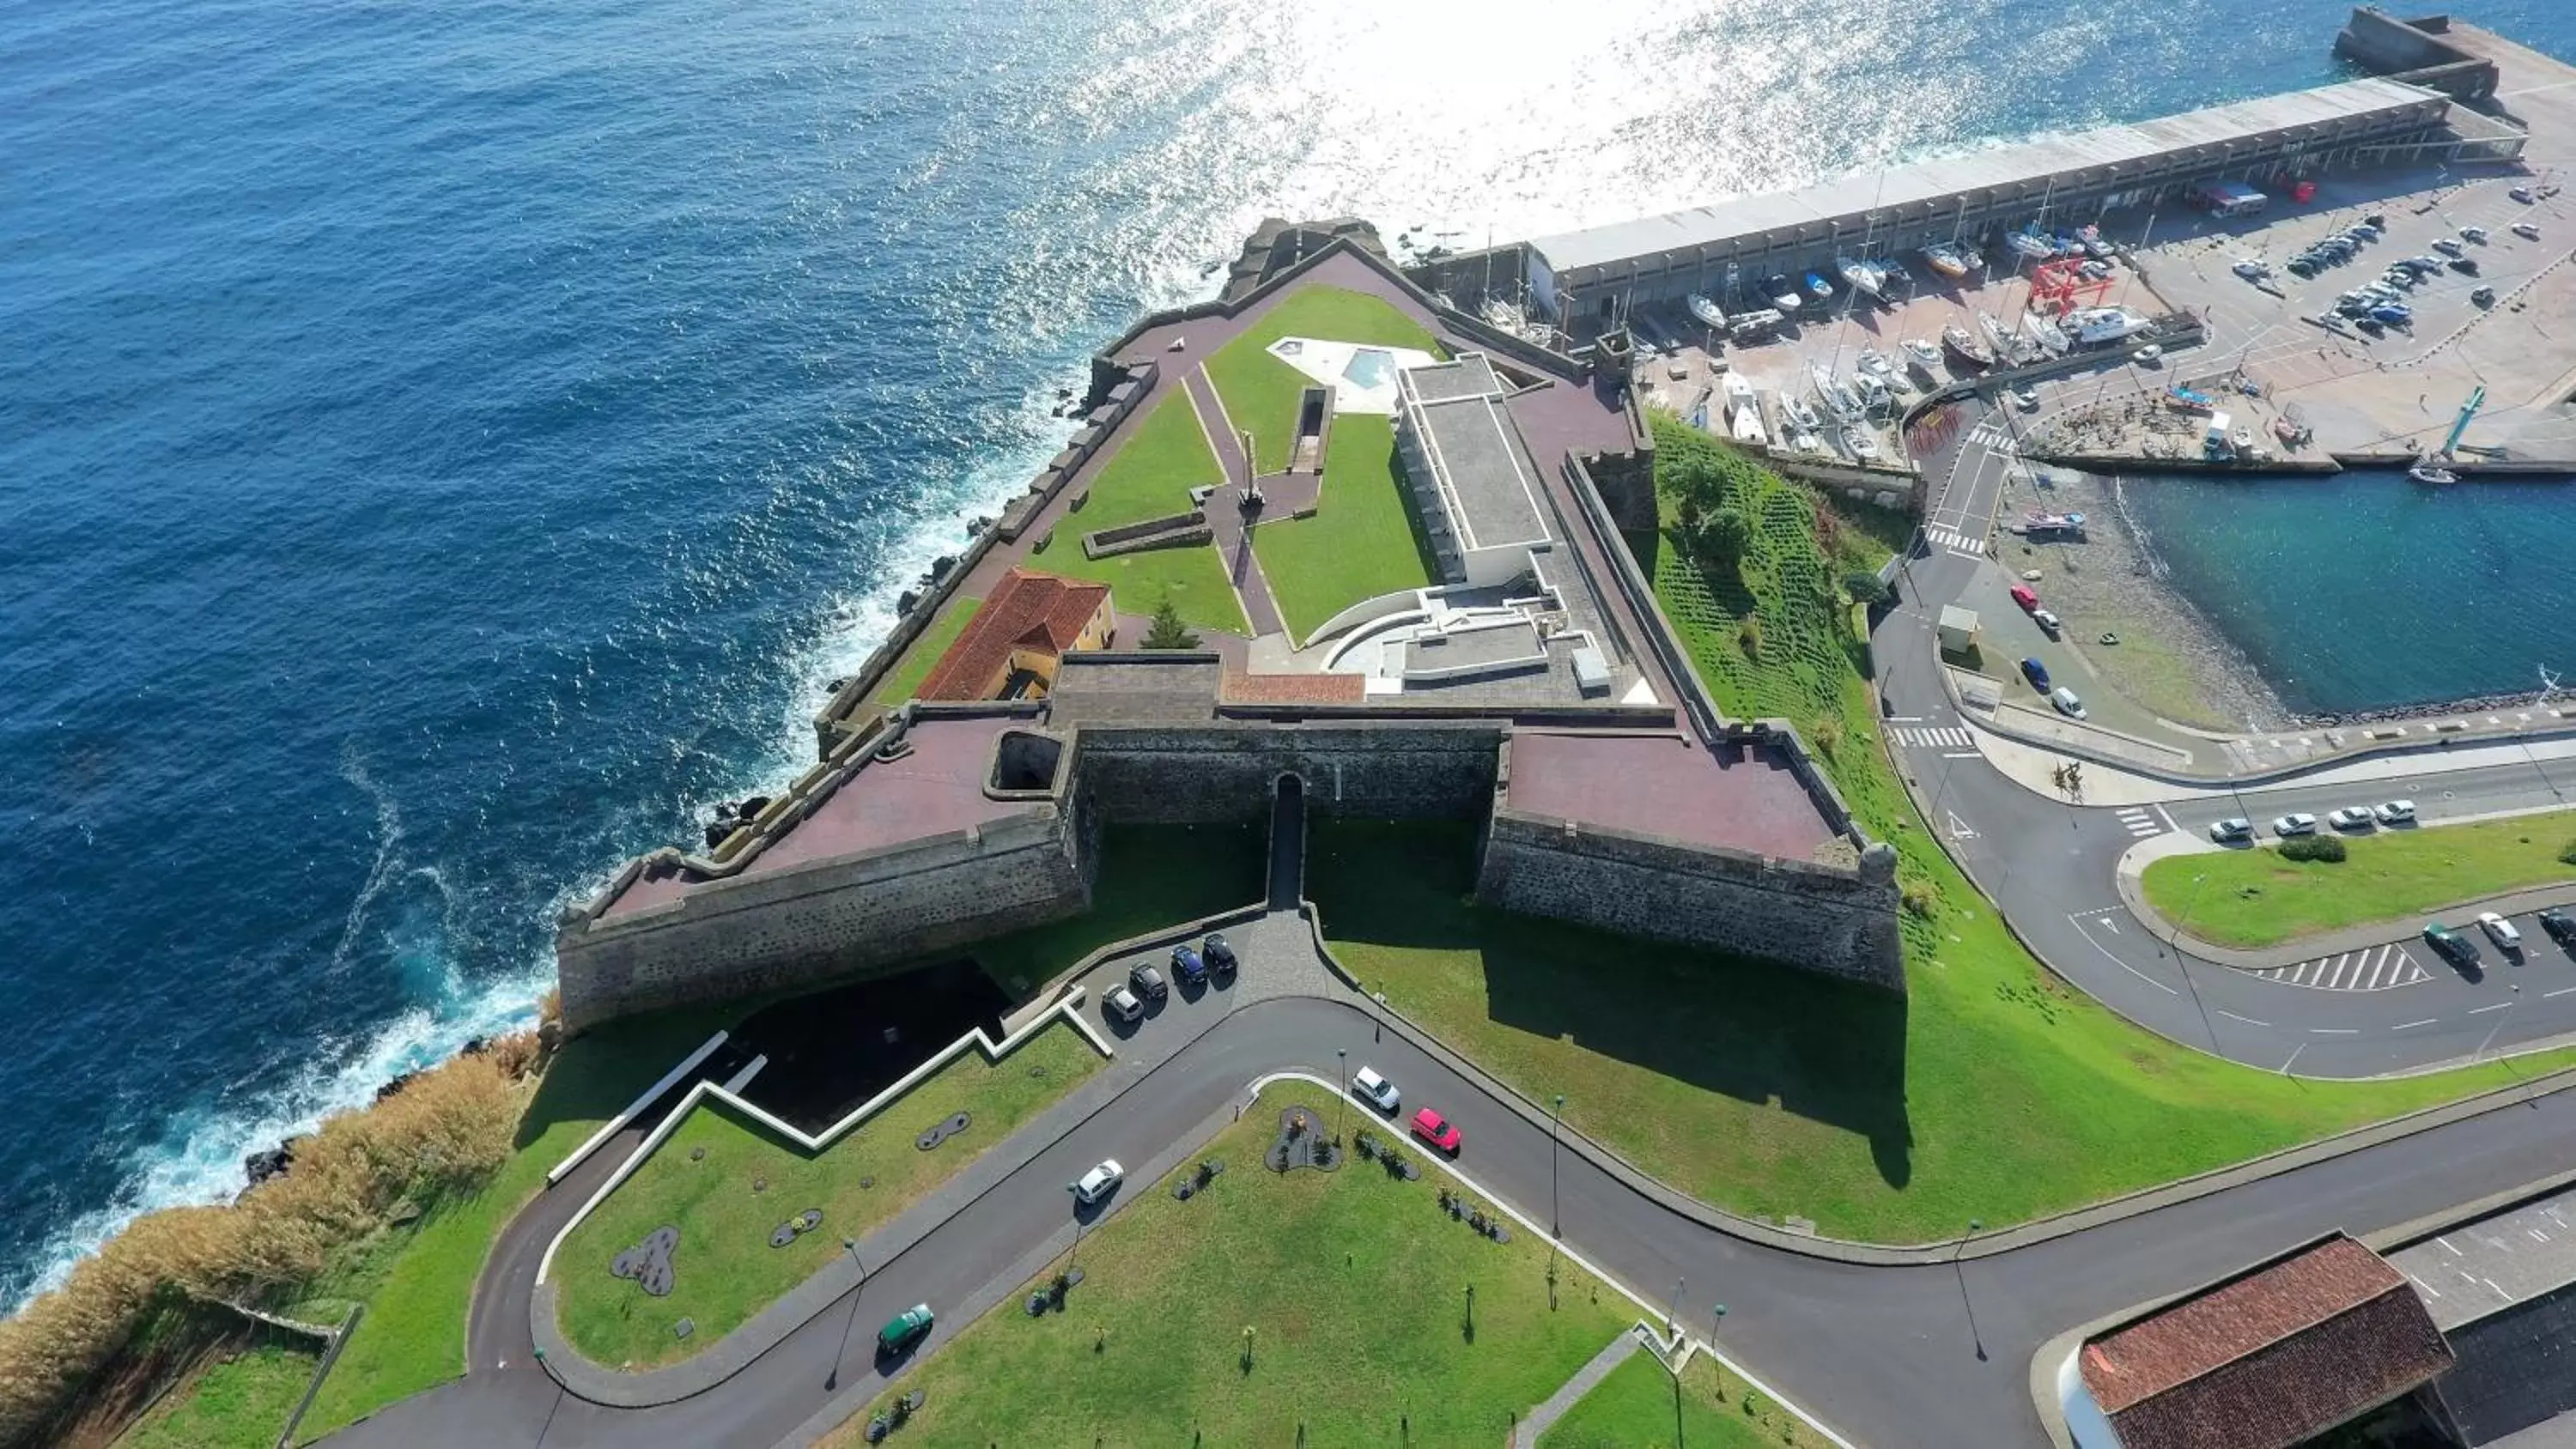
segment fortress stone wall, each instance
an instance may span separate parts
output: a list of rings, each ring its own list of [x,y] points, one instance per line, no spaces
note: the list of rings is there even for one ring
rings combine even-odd
[[[1780,860],[1740,851],[1661,840],[1501,808],[1496,809],[1485,837],[1477,894],[1484,904],[1633,935],[1770,959],[1903,992],[1894,851],[1883,843],[1864,850],[1858,870]]]
[[[1028,816],[874,851],[703,884],[679,899],[633,913],[570,921],[557,941],[561,1006],[566,1030],[576,1032],[620,1015],[821,982],[890,967],[1088,910],[1097,843],[1096,821],[1046,807]]]
[[[1473,819],[1481,816],[1494,787],[1505,726],[1501,721],[1297,723],[1218,722],[1167,726],[1085,726],[1076,733],[1075,788],[1108,822],[1148,824],[1192,824],[1266,819],[1275,783],[1285,773],[1301,779],[1309,813],[1367,819]]]

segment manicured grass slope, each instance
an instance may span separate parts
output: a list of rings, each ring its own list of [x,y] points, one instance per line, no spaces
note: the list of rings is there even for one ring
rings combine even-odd
[[[1310,378],[1266,351],[1274,341],[1293,336],[1349,343],[1411,348],[1442,356],[1448,355],[1428,331],[1394,307],[1374,296],[1335,287],[1313,285],[1297,288],[1266,311],[1251,327],[1208,359],[1205,367],[1233,426],[1255,435],[1255,467],[1265,474],[1285,470],[1295,430],[1297,403]]]
[[[951,1177],[1098,1069],[1101,1059],[1076,1030],[1059,1022],[995,1063],[970,1051],[819,1154],[807,1154],[731,1108],[708,1103],[696,1108],[644,1165],[572,1233],[557,1259],[561,1326],[572,1345],[600,1364],[644,1367],[683,1360],[715,1343],[841,1253],[841,1238],[863,1236]],[[658,1299],[607,1271],[615,1255],[664,1224],[680,1228],[672,1292]],[[967,1133],[931,1152],[916,1149],[917,1134],[961,1111],[973,1116]],[[780,1249],[769,1246],[773,1229],[809,1207],[823,1211],[822,1226]],[[690,1338],[675,1338],[672,1326],[685,1317],[695,1324]]]
[[[1249,627],[1226,575],[1224,560],[1213,546],[1156,549],[1094,561],[1085,557],[1080,540],[1087,533],[1189,511],[1189,489],[1224,482],[1186,393],[1175,383],[1137,419],[1128,423],[1114,453],[1090,482],[1088,503],[1055,525],[1051,541],[1026,560],[1029,568],[1111,584],[1118,612],[1149,616],[1166,598],[1192,626],[1243,634]],[[1120,639],[1122,647],[1134,647],[1142,641]]]
[[[364,1294],[369,1308],[298,1429],[299,1442],[308,1442],[400,1399],[464,1373],[466,1322],[473,1284],[501,1228],[542,1185],[544,1174],[612,1115],[734,1014],[730,1009],[673,1011],[612,1024],[568,1042],[544,1072],[520,1123],[517,1152],[483,1190],[436,1206],[385,1251],[390,1261],[379,1284]]]
[[[2455,825],[2379,831],[2347,839],[2348,858],[2340,863],[2287,861],[2274,846],[2170,857],[2150,863],[2143,881],[2150,904],[2203,939],[2239,947],[2267,946],[2322,931],[2410,916],[2439,906],[2527,887],[2576,880],[2576,869],[2557,859],[2576,826],[2576,814],[2553,813]]]
[[[1695,1355],[1683,1372],[1677,1396],[1672,1376],[1650,1353],[1637,1352],[1616,1367],[1542,1437],[1538,1449],[1762,1449],[1783,1445],[1806,1449],[1829,1443],[1764,1395],[1755,1394],[1707,1355]],[[1676,1407],[1681,1431],[1676,1435]]]
[[[1329,444],[1321,503],[1314,518],[1261,523],[1254,532],[1255,547],[1274,596],[1294,636],[1302,642],[1338,611],[1370,597],[1431,584],[1435,576],[1428,545],[1399,474],[1390,419],[1354,414],[1336,418]]]
[[[962,596],[952,599],[947,606],[914,641],[897,667],[889,673],[872,697],[875,703],[891,707],[910,700],[938,661],[963,632],[981,606],[981,600]]]
[[[1203,1196],[1180,1203],[1166,1183],[1129,1182],[1123,1207],[1079,1246],[1086,1281],[1072,1290],[1066,1311],[1031,1320],[1013,1298],[959,1333],[946,1323],[928,1358],[899,1382],[927,1392],[925,1408],[900,1433],[913,1449],[980,1449],[989,1444],[1289,1445],[1301,1424],[1310,1445],[1395,1444],[1406,1426],[1413,1445],[1493,1444],[1636,1317],[1634,1307],[1562,1259],[1551,1309],[1546,1240],[1525,1232],[1497,1246],[1438,1211],[1436,1172],[1406,1184],[1354,1155],[1340,1172],[1272,1175],[1257,1164],[1287,1106],[1300,1103],[1328,1123],[1334,1113],[1328,1089],[1274,1088],[1208,1148],[1229,1167]],[[824,1441],[838,1449],[863,1443],[864,1413]],[[1250,1369],[1241,1366],[1244,1328],[1255,1330]],[[1475,1287],[1472,1336],[1466,1329],[1468,1286]],[[870,1308],[863,1334],[892,1310]]]
[[[1266,837],[1262,827],[1250,825],[1118,826],[1106,830],[1090,911],[1069,920],[1027,930],[972,947],[970,953],[1000,985],[1017,995],[1029,994],[1091,953],[1115,942],[1258,902],[1266,890]]]
[[[1741,1213],[1812,1219],[1826,1234],[1891,1242],[1941,1240],[1977,1218],[1995,1227],[2187,1175],[2513,1078],[2500,1064],[2433,1077],[2344,1086],[2300,1082],[2215,1061],[2128,1026],[2038,967],[1924,831],[1883,753],[1846,616],[1813,545],[1810,496],[1667,419],[1657,424],[1661,460],[1695,449],[1716,450],[1759,525],[1739,576],[1707,577],[1658,538],[1644,562],[1683,641],[1729,715],[1782,715],[1800,724],[1866,830],[1898,846],[1901,881],[1929,915],[1907,914],[1904,932],[1910,994],[1901,999],[1844,987],[1802,973],[1547,925],[1469,907],[1471,841],[1466,832],[1318,824],[1310,889],[1346,962],[1394,1004],[1534,1098],[1567,1093],[1566,1119],[1677,1187]],[[1748,657],[1738,639],[1743,615],[1761,618],[1761,649]]]
[[[204,1370],[194,1380],[173,1391],[115,1440],[116,1449],[265,1449],[274,1444],[318,1363],[318,1350],[280,1343],[258,1346]]]

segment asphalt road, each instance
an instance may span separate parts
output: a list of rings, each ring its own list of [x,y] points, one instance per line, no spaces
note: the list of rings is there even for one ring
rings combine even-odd
[[[2576,964],[2522,919],[2528,952],[2519,964],[2489,950],[2473,972],[2450,967],[2416,941],[2413,928],[2392,929],[2385,944],[2396,950],[2326,970],[2256,975],[2178,953],[2123,905],[2115,887],[2120,858],[2144,839],[2172,830],[2206,840],[2207,826],[2230,816],[2267,823],[2292,811],[2322,816],[2341,806],[2411,797],[2422,821],[2566,805],[2576,762],[2529,760],[2440,770],[2436,754],[2415,757],[2421,768],[2364,785],[2298,783],[2198,794],[2150,807],[2087,807],[2033,793],[1972,750],[1902,742],[1916,727],[1973,729],[1940,680],[1932,627],[1942,605],[1958,597],[1980,566],[1936,539],[1905,565],[1898,604],[1875,633],[1885,713],[1908,727],[1896,747],[1917,781],[1934,828],[2015,929],[2051,968],[2114,1010],[2169,1038],[2268,1070],[2345,1079],[2443,1065],[2576,1034]],[[1997,441],[2027,416],[1998,414],[1960,428],[1948,454],[1931,461],[1936,487],[1930,527],[1952,537],[1983,538],[2010,458]],[[2377,990],[2333,989],[2333,982],[2406,980]],[[2083,397],[2084,377],[2053,384],[2058,395]]]

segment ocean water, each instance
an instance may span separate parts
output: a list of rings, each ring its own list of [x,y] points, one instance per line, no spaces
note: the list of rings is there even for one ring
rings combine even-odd
[[[0,1304],[42,1287],[134,1212],[233,1192],[243,1156],[475,1036],[523,1022],[550,973],[551,918],[633,852],[687,837],[712,801],[774,785],[805,762],[807,711],[883,636],[895,594],[1060,444],[1050,405],[1092,347],[1141,308],[1190,299],[1260,216],[1355,212],[1459,246],[1662,209],[1918,154],[2326,81],[2337,4],[2094,6],[1972,0],[1931,11],[1850,0],[1546,3],[977,0],[562,0],[548,5],[33,0],[0,9],[0,811],[15,869],[0,902],[0,989],[13,1028],[0,1062]],[[2461,12],[2565,54],[2576,20],[2544,0]]]
[[[2412,484],[2399,472],[2318,479],[2222,480],[2182,475],[2132,479],[2122,489],[2127,506],[2176,586],[2246,658],[2292,711],[2304,715],[2335,715],[2540,691],[2543,671],[2576,685],[2576,518],[2576,483],[2485,483],[2436,490]]]

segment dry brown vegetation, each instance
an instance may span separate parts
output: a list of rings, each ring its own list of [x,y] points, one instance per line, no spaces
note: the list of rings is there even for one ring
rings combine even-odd
[[[367,1109],[337,1114],[295,1145],[292,1167],[227,1205],[171,1209],[143,1216],[76,1268],[64,1285],[0,1325],[0,1443],[35,1442],[161,1306],[192,1298],[256,1305],[279,1303],[329,1268],[335,1254],[374,1231],[405,1198],[422,1205],[482,1183],[508,1159],[525,1093],[522,1080],[539,1059],[536,1035],[526,1032],[431,1069]]]

